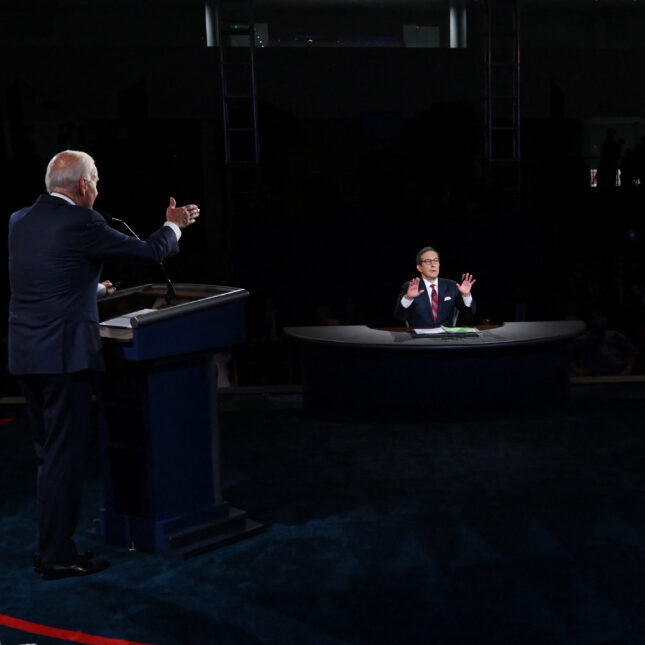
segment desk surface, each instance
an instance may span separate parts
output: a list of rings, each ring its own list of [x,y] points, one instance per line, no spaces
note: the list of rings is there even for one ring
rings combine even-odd
[[[482,329],[477,335],[457,335],[448,333],[439,335],[414,335],[411,331],[405,330],[376,329],[361,325],[304,327],[288,327],[284,330],[287,335],[300,341],[339,347],[427,350],[466,348],[471,346],[480,347],[496,347],[514,345],[533,345],[568,340],[582,333],[586,325],[580,321],[549,321],[547,322],[508,322],[498,327]]]

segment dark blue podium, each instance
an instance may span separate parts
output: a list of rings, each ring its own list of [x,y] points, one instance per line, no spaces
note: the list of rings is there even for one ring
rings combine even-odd
[[[148,284],[125,290],[98,301],[106,364],[103,398],[105,427],[102,433],[105,481],[105,506],[101,511],[98,530],[106,542],[160,555],[186,557],[207,551],[260,530],[262,526],[223,499],[221,486],[217,400],[217,376],[216,354],[224,348],[244,342],[245,336],[244,300],[249,296],[246,290],[212,285],[176,284],[176,296],[168,302],[165,284]]]

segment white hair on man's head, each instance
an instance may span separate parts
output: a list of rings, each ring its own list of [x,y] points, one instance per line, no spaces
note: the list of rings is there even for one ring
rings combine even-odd
[[[61,189],[73,191],[81,177],[88,179],[93,179],[93,172],[95,168],[95,163],[92,157],[83,151],[66,150],[55,155],[48,164],[45,180],[47,191],[51,192],[57,189]]]

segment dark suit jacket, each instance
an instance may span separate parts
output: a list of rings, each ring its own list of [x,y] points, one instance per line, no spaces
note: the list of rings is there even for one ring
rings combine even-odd
[[[99,329],[96,291],[103,261],[158,262],[180,250],[175,234],[169,227],[162,227],[145,240],[138,240],[110,228],[99,213],[91,209],[71,204],[60,198],[45,194],[40,196],[35,204],[12,214],[9,223],[9,264],[11,295],[9,317],[9,371],[14,374],[58,374],[88,369],[101,370],[103,366]]]
[[[409,327],[427,328],[438,327],[444,325],[451,326],[453,322],[453,315],[456,307],[459,312],[460,323],[472,323],[476,309],[474,299],[469,307],[465,306],[461,295],[458,290],[456,282],[448,279],[438,278],[438,293],[439,307],[436,324],[433,319],[429,291],[421,281],[425,292],[418,296],[408,308],[404,308],[401,303],[401,299],[407,292],[409,281],[404,284],[394,310],[394,316],[398,319],[406,322]]]

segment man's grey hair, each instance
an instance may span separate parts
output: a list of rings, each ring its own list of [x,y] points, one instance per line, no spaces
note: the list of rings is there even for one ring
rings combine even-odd
[[[417,253],[416,258],[416,265],[418,265],[422,263],[422,257],[425,253],[429,251],[433,251],[437,253],[437,255],[439,255],[438,251],[432,247],[431,246],[427,246],[425,247],[424,247]]]
[[[92,172],[95,167],[95,163],[92,157],[83,151],[66,150],[55,155],[48,164],[45,180],[47,191],[51,192],[57,188],[73,191],[76,187],[78,180],[83,177],[89,180],[93,179]]]

